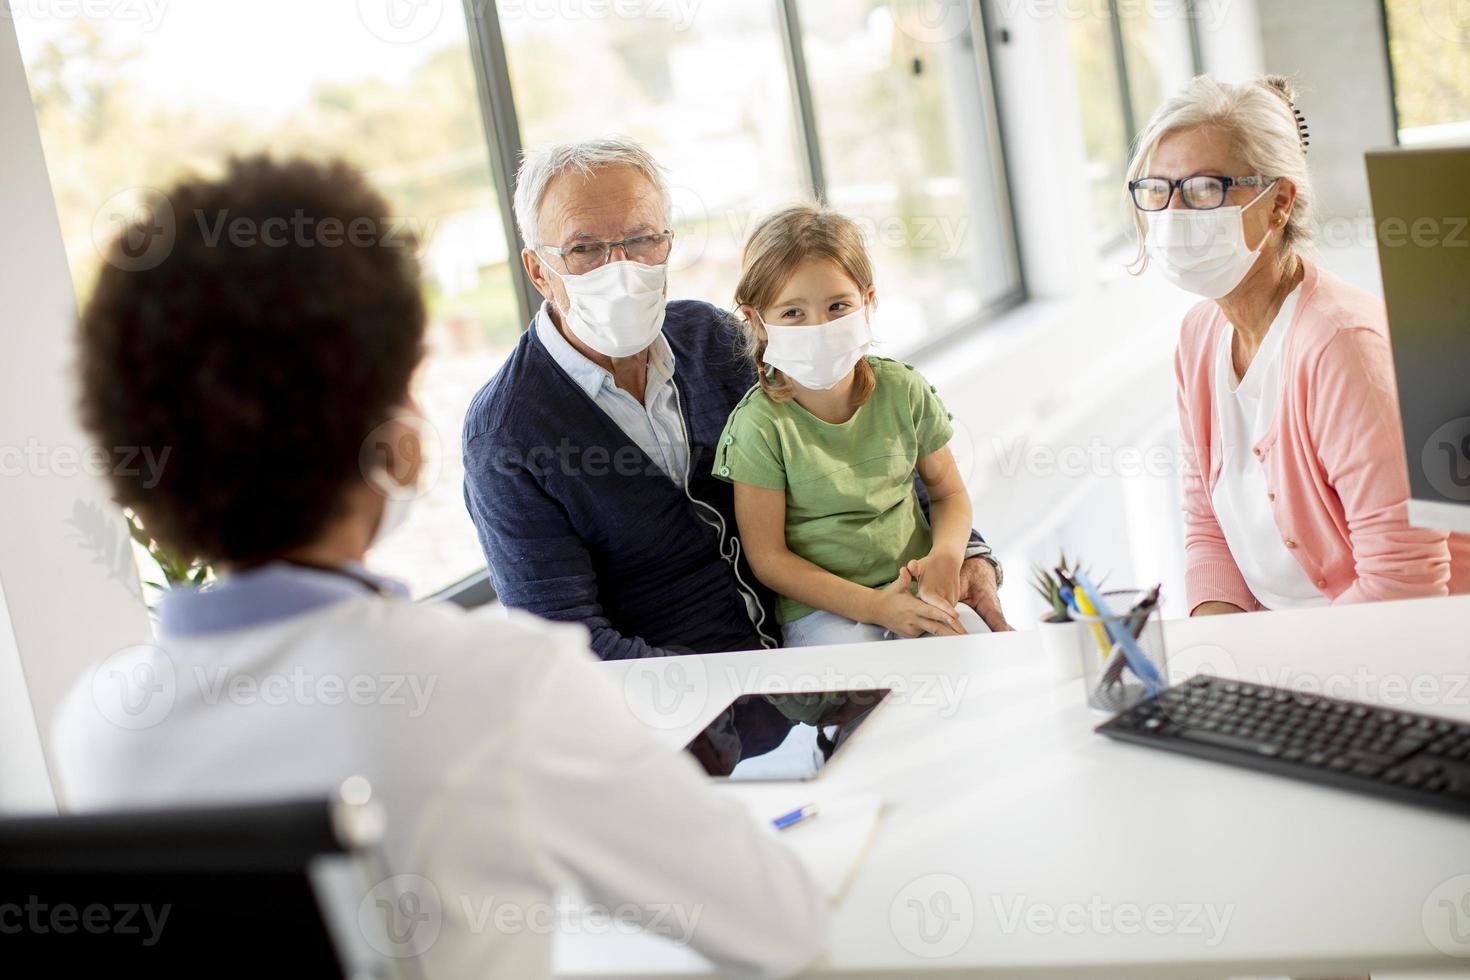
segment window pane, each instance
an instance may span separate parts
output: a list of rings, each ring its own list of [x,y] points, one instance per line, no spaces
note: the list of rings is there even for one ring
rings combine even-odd
[[[1115,7],[1101,2],[1077,10],[1069,16],[1069,38],[1077,81],[1098,241],[1104,248],[1115,244],[1131,225],[1130,206],[1122,186],[1135,133],[1128,130],[1130,113],[1132,126],[1141,130],[1160,105],[1188,82],[1194,73],[1188,10],[1182,0],[1119,0]],[[1127,92],[1118,72],[1117,43],[1113,28],[1113,8],[1116,12],[1127,72]]]
[[[1123,105],[1125,94],[1118,74],[1111,18],[1105,4],[1094,4],[1068,19],[1068,36],[1074,73],[1076,78],[1096,233],[1100,245],[1112,244],[1123,232],[1126,220],[1123,183],[1131,134],[1126,132]]]
[[[979,315],[985,307],[1011,295],[1018,285],[1010,255],[1009,228],[988,135],[992,109],[983,92],[971,28],[963,19],[934,18],[928,4],[869,0],[802,0],[798,5],[829,203],[863,222],[875,263],[880,310],[876,322],[880,351],[899,356]]]
[[[1155,0],[1145,3],[1122,0],[1119,7],[1134,123],[1141,130],[1163,102],[1181,90],[1195,73],[1187,14],[1182,0],[1166,3]]]
[[[420,596],[468,574],[484,564],[462,501],[459,435],[467,402],[514,344],[520,327],[462,17],[444,16],[425,34],[423,23],[405,25],[358,16],[358,4],[321,4],[284,0],[173,0],[157,23],[127,18],[22,19],[17,21],[71,265],[79,295],[89,291],[100,259],[93,238],[94,218],[127,205],[130,188],[165,186],[187,171],[214,173],[230,153],[260,152],[344,157],[365,169],[396,210],[393,217],[422,237],[426,295],[430,311],[429,356],[418,380],[417,396],[439,437],[437,479],[416,505],[408,525],[374,553],[375,568],[406,580]]]
[[[696,4],[688,21],[679,19],[684,5],[634,4],[624,16],[618,4],[608,5],[599,16],[549,18],[534,16],[534,6],[509,0],[499,7],[523,142],[527,151],[554,142],[617,134],[638,138],[667,170],[673,189],[676,242],[670,261],[670,297],[697,298],[728,308],[738,276],[740,248],[754,218],[796,197],[804,181],[797,151],[788,75],[773,3]]]
[[[1465,0],[1386,0],[1390,48],[1401,140],[1406,143],[1470,139],[1470,7]]]

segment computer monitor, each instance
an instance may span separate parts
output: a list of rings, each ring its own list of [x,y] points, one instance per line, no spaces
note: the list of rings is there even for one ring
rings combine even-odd
[[[1419,526],[1470,533],[1470,145],[1401,148],[1369,153],[1367,163],[1380,266],[1394,353],[1411,490],[1410,521]]]

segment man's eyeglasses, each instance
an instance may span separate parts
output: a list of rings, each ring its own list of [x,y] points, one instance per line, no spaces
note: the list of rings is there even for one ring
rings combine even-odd
[[[1170,206],[1174,192],[1178,189],[1185,207],[1196,210],[1209,210],[1219,208],[1225,204],[1228,192],[1232,186],[1249,187],[1263,187],[1272,181],[1264,176],[1248,176],[1236,178],[1213,175],[1197,175],[1179,180],[1157,177],[1144,177],[1129,181],[1128,186],[1135,205],[1139,210],[1150,212],[1164,210]]]
[[[627,259],[645,264],[656,265],[665,263],[670,253],[674,236],[672,231],[667,229],[661,232],[634,236],[618,241],[581,241],[564,247],[538,246],[546,251],[561,258],[570,274],[579,275],[595,270],[608,262],[614,249],[621,249]]]

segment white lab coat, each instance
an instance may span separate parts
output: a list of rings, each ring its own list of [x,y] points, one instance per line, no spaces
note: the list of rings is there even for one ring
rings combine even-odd
[[[785,975],[808,965],[825,944],[826,906],[818,887],[770,828],[757,824],[737,802],[715,794],[692,759],[660,742],[628,710],[622,692],[595,667],[584,630],[515,614],[503,619],[364,595],[251,628],[160,640],[146,658],[161,691],[146,711],[119,703],[106,672],[89,672],[65,700],[54,730],[54,752],[65,797],[72,809],[271,800],[329,793],[349,775],[367,776],[387,815],[386,859],[393,873],[423,875],[434,886],[442,909],[442,927],[421,960],[429,977],[549,977],[552,941],[547,929],[560,887],[570,885],[588,901],[678,934],[678,923],[696,923],[688,942],[722,968],[741,974]]]

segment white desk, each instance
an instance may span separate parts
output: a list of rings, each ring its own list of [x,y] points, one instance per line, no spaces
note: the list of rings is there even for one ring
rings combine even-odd
[[[1104,739],[1090,730],[1102,719],[1084,707],[1081,681],[1058,682],[1047,674],[1034,632],[612,663],[634,711],[680,745],[737,694],[800,678],[861,687],[902,682],[816,782],[799,786],[744,785],[731,792],[767,794],[771,808],[871,791],[888,801],[875,840],[834,917],[828,957],[814,972],[823,976],[904,977],[932,968],[954,976],[1187,977],[1419,970],[1470,971],[1470,959],[1445,956],[1433,944],[1454,941],[1443,897],[1458,903],[1470,888],[1470,854],[1470,820]],[[1470,597],[1231,617],[1167,623],[1166,636],[1174,682],[1199,670],[1302,688],[1470,720]],[[645,936],[564,937],[557,945],[558,971],[570,976],[708,976],[711,969],[694,953]],[[1457,923],[1470,940],[1470,916]]]

